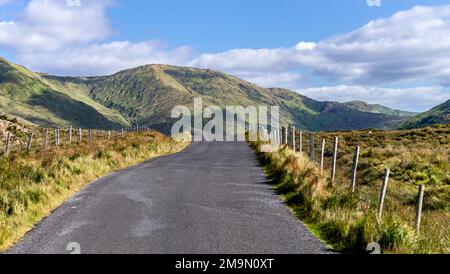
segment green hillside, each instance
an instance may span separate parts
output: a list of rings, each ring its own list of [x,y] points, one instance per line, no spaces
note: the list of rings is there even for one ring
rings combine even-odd
[[[448,101],[428,111],[418,115],[398,125],[398,129],[410,129],[424,127],[431,125],[440,124],[450,124],[450,99]]]
[[[65,86],[58,82],[52,81],[19,65],[13,64],[0,57],[0,113],[14,116],[33,124],[52,127],[61,126],[67,126],[71,124],[77,127],[98,128],[118,127],[122,124],[126,124],[126,120],[121,115],[116,112],[106,108],[92,100],[87,93],[83,93],[79,86],[73,89],[70,85]]]
[[[279,105],[281,109],[282,123],[287,124],[291,123],[308,130],[338,130],[370,128],[390,128],[403,119],[399,116],[376,113],[363,112],[336,102],[319,102],[303,96],[295,92],[284,89],[266,89],[233,76],[219,72],[210,70],[162,65],[149,65],[123,71],[110,76],[85,78],[66,78],[50,76],[44,76],[56,82],[62,82],[66,85],[77,85],[88,90],[91,98],[105,106],[117,111],[132,123],[148,124],[153,127],[167,131],[173,121],[169,117],[174,105],[185,105],[192,108],[194,97],[202,97],[205,105],[216,105],[221,107],[238,105],[247,106],[263,105],[268,106]]]
[[[377,113],[395,116],[404,117],[412,117],[418,114],[418,113],[411,112],[393,109],[377,104],[369,104],[365,102],[361,101],[350,101],[352,102],[343,103],[347,106],[363,112]]]
[[[281,121],[283,125],[294,124],[299,128],[307,130],[343,130],[373,128],[391,128],[405,119],[402,112],[370,111],[334,102],[319,102],[286,89],[267,89],[227,74],[211,70],[163,65],[149,65],[121,71],[113,75],[98,77],[61,77],[35,73],[0,58],[0,112],[21,118],[34,124],[49,126],[70,125],[97,128],[117,127],[134,124],[143,124],[168,132],[174,121],[169,117],[174,106],[183,105],[193,108],[193,98],[203,97],[204,105],[231,106],[270,106],[279,105],[281,110]]]

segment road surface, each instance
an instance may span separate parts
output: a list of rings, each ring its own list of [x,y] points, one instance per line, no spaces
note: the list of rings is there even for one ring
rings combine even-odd
[[[191,254],[303,254],[329,253],[329,249],[307,230],[302,223],[297,220],[269,185],[255,155],[246,143],[234,142],[193,143],[185,150],[177,154],[161,157],[122,171],[117,172],[92,183],[64,204],[29,233],[14,247],[7,253],[32,254],[68,254],[67,247],[69,243],[78,243],[82,254],[124,254]]]

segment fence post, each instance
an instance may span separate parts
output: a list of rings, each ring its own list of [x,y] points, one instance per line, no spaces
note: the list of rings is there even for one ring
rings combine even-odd
[[[7,155],[9,154],[10,150],[11,134],[12,133],[8,132],[6,140],[5,153]]]
[[[283,128],[284,132],[284,138],[283,143],[284,145],[288,145],[288,128],[283,127],[285,128]]]
[[[108,134],[108,140],[110,140],[111,136],[111,131],[109,129]]]
[[[57,146],[58,146],[57,131],[56,127],[54,130],[54,145]]]
[[[385,197],[386,195],[389,178],[390,173],[390,169],[385,169],[384,178],[382,186],[379,200],[378,213],[378,220],[381,221],[384,203]]]
[[[323,173],[324,169],[324,158],[325,150],[326,140],[324,139],[322,139],[321,153],[320,168],[321,173]]]
[[[60,145],[60,130],[58,127],[57,132],[57,141],[59,147]]]
[[[302,129],[299,133],[299,153],[302,154],[303,154],[303,131]]]
[[[280,143],[282,145],[284,145],[284,131],[285,133],[284,127],[281,128]]]
[[[291,137],[292,126],[290,124],[287,128],[287,139],[286,143],[289,149],[291,149],[292,148],[291,141],[292,138]]]
[[[352,193],[355,192],[356,182],[357,169],[359,160],[360,148],[361,147],[357,146],[354,153],[353,164],[352,168],[351,181],[350,186]]]
[[[423,201],[425,189],[425,187],[424,185],[420,185],[419,187],[419,191],[418,195],[416,213],[416,221],[415,223],[417,236],[420,232],[420,228],[422,213]]]
[[[27,149],[30,150],[31,150],[32,146],[33,138],[34,134],[31,132],[29,138]]]
[[[44,150],[47,150],[48,148],[48,141],[49,133],[49,129],[46,129],[44,139]]]
[[[296,149],[296,127],[294,126],[292,126],[292,149],[295,153]]]
[[[314,134],[315,133],[311,132],[310,139],[310,159],[311,161],[315,161],[315,141]]]
[[[276,138],[277,144],[278,146],[282,145],[282,129],[277,129],[276,132]]]
[[[280,129],[277,129],[277,134],[276,132],[277,136],[277,143],[278,145],[282,145],[282,133]]]
[[[89,136],[88,139],[89,137],[89,143],[93,142],[92,141],[92,131],[90,128],[88,132]]]
[[[121,132],[121,136],[123,139],[124,135],[124,129],[122,127]]]
[[[73,142],[72,141],[73,128],[72,124],[69,129],[69,143]]]
[[[82,130],[80,127],[78,130],[79,140],[79,142],[82,142]]]
[[[336,164],[337,160],[338,148],[339,137],[335,137],[334,144],[333,153],[332,166],[331,183],[334,183],[336,175]]]

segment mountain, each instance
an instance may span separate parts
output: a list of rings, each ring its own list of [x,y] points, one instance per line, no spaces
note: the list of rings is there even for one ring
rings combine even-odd
[[[418,114],[418,113],[411,112],[393,109],[377,104],[369,104],[365,102],[361,101],[353,101],[344,103],[347,106],[360,111],[364,112],[377,113],[395,116],[402,117],[412,117]]]
[[[423,127],[431,125],[440,124],[450,124],[450,99],[448,101],[428,111],[418,115],[398,125],[398,129],[410,129]]]
[[[81,85],[83,89],[87,89],[94,100],[109,108],[116,110],[133,123],[148,124],[155,128],[165,131],[169,130],[173,120],[169,119],[171,111],[175,105],[185,105],[192,109],[194,97],[202,97],[205,106],[210,105],[216,105],[220,107],[241,105],[239,106],[280,105],[282,124],[294,124],[298,127],[308,130],[343,130],[369,128],[389,128],[395,126],[403,118],[398,116],[375,113],[363,112],[336,102],[319,102],[311,99],[289,90],[276,88],[270,89],[263,88],[233,76],[212,70],[170,66],[166,65],[148,65],[140,67],[122,71],[110,76],[83,78],[76,78],[45,76],[47,79],[68,85]]]
[[[65,85],[55,81],[49,81],[41,75],[33,72],[21,66],[11,63],[0,57],[0,113],[10,115],[21,118],[24,121],[32,124],[52,127],[74,125],[75,127],[96,128],[105,128],[118,127],[122,124],[127,124],[127,121],[117,112],[107,108],[96,102],[90,98],[88,91],[80,86]]]
[[[286,89],[266,89],[233,76],[212,70],[162,65],[148,65],[122,71],[109,76],[95,77],[62,77],[35,73],[1,59],[0,66],[0,112],[16,116],[32,123],[48,126],[73,124],[77,126],[92,127],[116,127],[134,124],[144,124],[168,132],[175,121],[169,117],[174,106],[183,105],[193,108],[193,98],[202,97],[205,106],[216,105],[220,107],[231,106],[269,106],[280,105],[281,121],[283,125],[294,124],[299,128],[307,130],[345,130],[369,128],[391,128],[405,119],[399,115],[362,111],[337,102],[319,102]]]

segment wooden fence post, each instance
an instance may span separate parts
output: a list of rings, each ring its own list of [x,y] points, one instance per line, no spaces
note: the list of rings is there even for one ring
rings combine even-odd
[[[277,129],[277,134],[276,132],[277,136],[277,143],[278,145],[282,145],[282,133],[280,129]]]
[[[296,133],[296,138],[295,136],[296,140],[296,151],[298,152],[300,147],[299,144],[299,130],[296,130],[295,135]]]
[[[88,139],[89,137],[89,143],[93,142],[92,141],[92,131],[90,128],[88,132],[89,136]]]
[[[31,132],[29,138],[27,149],[30,150],[31,150],[32,146],[33,138],[34,135],[33,132]]]
[[[292,126],[292,141],[291,139],[292,143],[292,149],[295,153],[296,149],[296,127],[294,126]]]
[[[121,136],[123,139],[124,135],[124,129],[122,127],[121,132]]]
[[[287,128],[287,138],[286,143],[289,149],[291,149],[292,148],[291,143],[291,126],[290,124]]]
[[[111,131],[109,129],[108,134],[108,140],[112,139],[111,138]]]
[[[79,142],[82,142],[82,130],[80,127],[78,130],[79,140]]]
[[[276,129],[275,128],[274,133],[275,144],[278,145],[280,144],[279,139],[279,131],[280,130]]]
[[[361,147],[357,146],[354,153],[353,164],[352,168],[351,181],[350,186],[352,193],[355,192],[356,185],[356,181],[357,169],[359,160],[360,148]]]
[[[44,150],[47,150],[48,148],[48,141],[49,133],[49,129],[46,129],[44,139]]]
[[[315,133],[311,132],[310,139],[310,159],[312,162],[315,161],[315,141],[314,134]]]
[[[58,146],[57,131],[57,129],[54,129],[54,145],[57,146]]]
[[[321,173],[323,173],[324,169],[324,158],[325,150],[326,140],[324,139],[322,139],[321,153],[320,168]]]
[[[286,127],[282,128],[284,129],[284,138],[283,143],[284,145],[288,145],[288,128],[284,128]]]
[[[73,129],[72,124],[69,129],[69,143],[72,143],[72,139]]]
[[[382,215],[384,203],[386,195],[389,178],[390,173],[390,169],[385,169],[384,178],[382,186],[379,200],[378,213],[378,220],[381,222]]]
[[[302,129],[299,133],[299,153],[302,154],[303,154],[303,131]]]
[[[416,213],[416,221],[415,223],[417,236],[420,232],[420,228],[422,213],[423,201],[425,189],[425,187],[424,185],[420,185],[419,187],[419,191],[418,195]]]
[[[5,150],[5,154],[8,155],[10,151],[11,134],[12,133],[8,132],[6,140]]]
[[[336,166],[338,151],[338,147],[339,137],[335,137],[334,144],[333,152],[332,165],[331,182],[332,183],[334,183],[336,175]]]
[[[57,132],[57,141],[59,147],[60,145],[60,130],[58,127]]]

